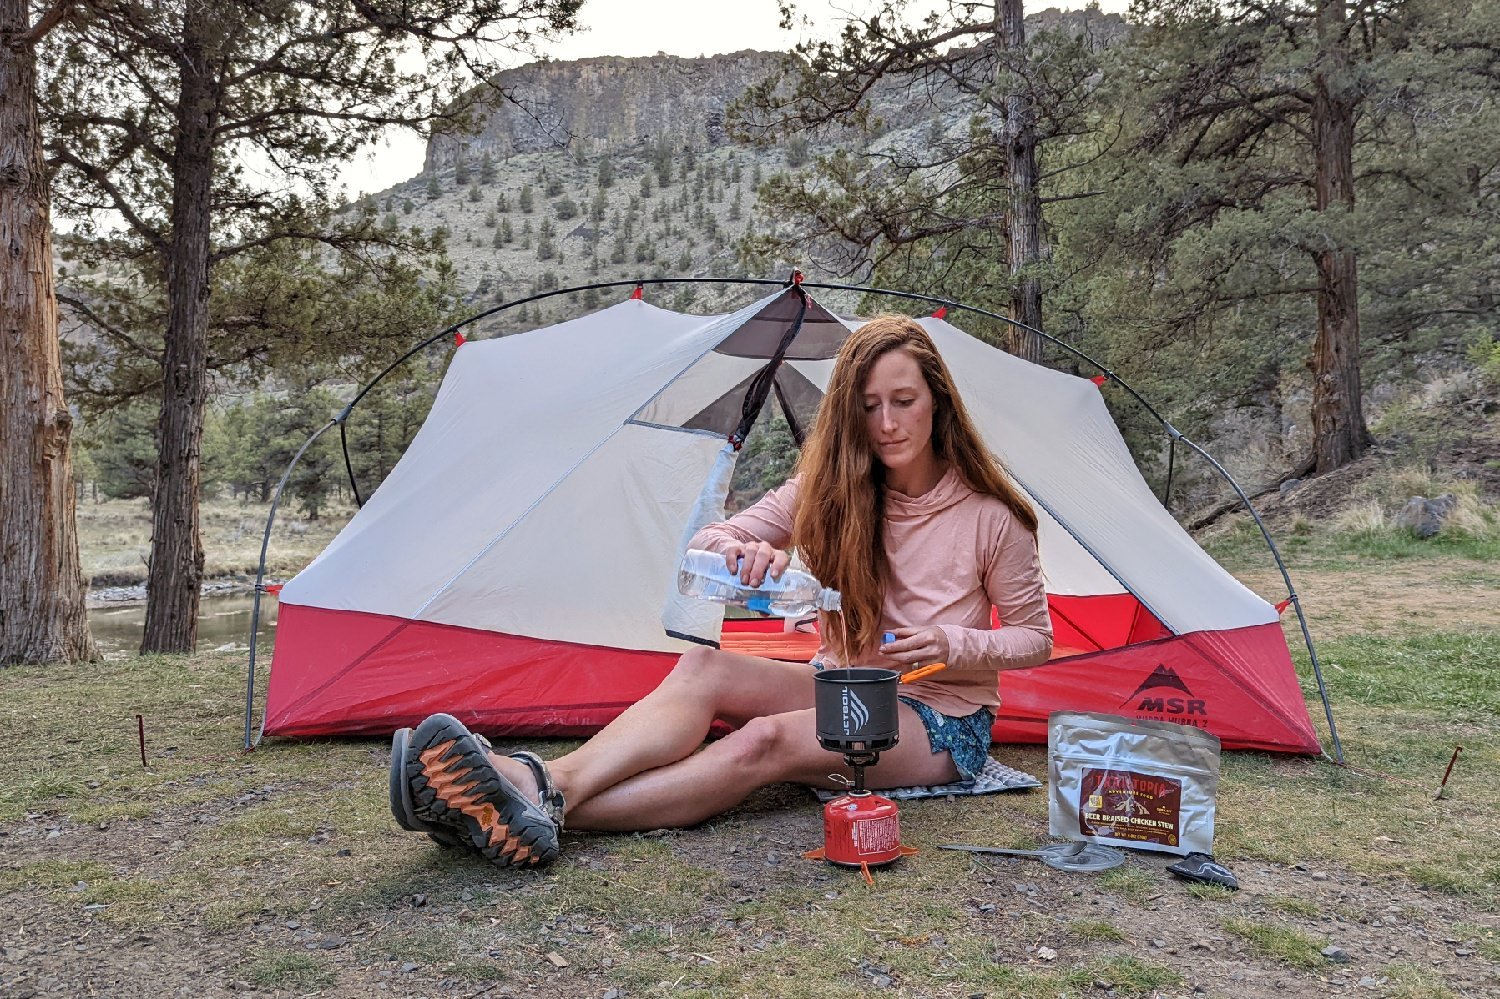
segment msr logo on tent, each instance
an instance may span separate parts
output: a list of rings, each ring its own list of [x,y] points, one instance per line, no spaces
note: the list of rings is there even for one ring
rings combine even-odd
[[[1121,703],[1122,707],[1136,701],[1134,708],[1138,715],[1155,715],[1177,723],[1205,727],[1208,713],[1206,700],[1194,697],[1190,688],[1174,670],[1164,664],[1159,664],[1151,674]],[[1176,691],[1186,696],[1172,696],[1160,694],[1161,690]]]

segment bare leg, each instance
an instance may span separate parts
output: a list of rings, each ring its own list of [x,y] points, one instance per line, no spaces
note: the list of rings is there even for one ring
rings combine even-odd
[[[574,812],[592,797],[628,778],[691,758],[705,739],[715,718],[740,726],[755,718],[808,708],[813,704],[813,671],[810,666],[762,659],[705,648],[688,651],[660,686],[632,706],[577,750],[548,763],[548,770],[567,801],[569,827],[575,826]],[[539,798],[533,773],[524,764],[504,756],[492,755],[493,764],[533,801]],[[809,721],[809,737],[815,750],[819,750]],[[642,827],[657,828],[661,822]]]
[[[602,831],[628,831],[693,825],[736,805],[758,787],[785,781],[829,787],[841,786],[827,779],[832,772],[850,776],[838,755],[823,749],[817,739],[813,708],[754,718],[735,732],[688,757],[619,782],[569,810],[568,827]],[[896,747],[882,754],[877,766],[867,771],[868,786],[879,788],[956,781],[958,773],[948,752],[933,753],[921,719],[909,705],[899,704],[900,739]]]

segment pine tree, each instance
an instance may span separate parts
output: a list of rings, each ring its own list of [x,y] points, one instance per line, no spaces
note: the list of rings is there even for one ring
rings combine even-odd
[[[1134,66],[1151,111],[1140,145],[1179,170],[1157,172],[1159,180],[1183,187],[1186,199],[1172,210],[1171,237],[1187,233],[1199,249],[1216,245],[1213,233],[1240,233],[1238,256],[1258,255],[1259,243],[1284,259],[1290,251],[1303,265],[1258,282],[1258,298],[1304,293],[1310,287],[1317,328],[1311,349],[1313,449],[1307,468],[1320,473],[1358,459],[1370,442],[1362,406],[1360,257],[1379,215],[1366,222],[1357,200],[1358,161],[1369,155],[1388,155],[1391,143],[1376,141],[1368,154],[1360,144],[1400,125],[1394,134],[1408,136],[1418,123],[1405,110],[1440,92],[1446,101],[1467,59],[1454,57],[1447,11],[1407,2],[1371,7],[1334,0],[1299,0],[1274,6],[1234,0],[1222,11],[1201,9],[1182,0],[1153,0],[1140,6],[1146,21]],[[1429,172],[1391,163],[1366,172],[1371,179],[1406,174],[1396,205],[1427,185]],[[1224,267],[1204,291],[1213,295],[1239,268]],[[1434,20],[1446,27],[1425,35]]]
[[[159,337],[161,420],[144,650],[185,651],[192,648],[203,556],[197,515],[209,365],[219,362],[212,342],[224,278],[240,256],[256,258],[258,268],[289,262],[301,274],[309,265],[279,255],[278,244],[319,245],[363,273],[433,252],[433,244],[408,238],[359,262],[360,249],[388,243],[391,235],[325,196],[338,165],[389,125],[444,129],[467,120],[472,102],[486,92],[471,81],[491,77],[488,55],[526,38],[572,26],[573,0],[551,0],[519,11],[489,2],[456,10],[449,0],[414,0],[397,10],[322,6],[298,1],[275,5],[227,0],[221,3],[179,5],[91,4],[60,24],[43,98],[49,123],[49,157],[63,204],[100,207],[99,216],[81,208],[80,234],[106,216],[119,226],[108,241],[79,242],[94,274],[122,267],[141,290],[135,303],[124,301],[122,289],[94,288],[137,318],[154,309],[154,322],[122,331],[136,339]],[[229,324],[252,340],[269,335],[276,318],[247,303],[257,320]],[[423,66],[403,70],[395,55],[419,44],[429,57]],[[247,151],[257,151],[270,171],[237,169]],[[261,357],[265,341],[240,345],[240,357]],[[341,283],[335,271],[316,279]]]
[[[71,445],[73,418],[64,397],[54,277],[49,177],[38,110],[37,49],[71,14],[67,4],[50,5],[36,22],[30,20],[31,5],[23,0],[0,0],[0,209],[0,387],[0,581],[0,665],[96,659],[85,616],[85,586],[77,542]]]
[[[836,267],[870,267],[897,256],[919,264],[960,251],[984,273],[1009,272],[1007,306],[1016,323],[1006,334],[1006,349],[1030,360],[1040,359],[1041,340],[1025,330],[1042,326],[1043,285],[1049,276],[1050,251],[1044,244],[1038,148],[1047,141],[1064,148],[1092,143],[1098,124],[1086,99],[1098,71],[1098,55],[1087,35],[1061,30],[1026,36],[1021,0],[996,0],[992,3],[952,4],[910,29],[901,23],[900,4],[889,4],[833,42],[803,45],[790,75],[758,83],[733,107],[732,131],[748,138],[781,137],[788,167],[808,166],[812,178],[779,177],[762,186],[758,162],[753,179],[763,207],[791,215],[794,225],[775,239],[785,248],[819,243],[831,237],[852,248]],[[938,128],[915,149],[885,151],[877,158],[864,158],[845,144],[813,163],[808,132],[833,124],[855,129],[871,142],[881,126],[868,98],[883,85],[905,88],[910,100],[922,100],[930,119],[958,118],[969,124],[961,133]],[[1064,173],[1054,169],[1047,179],[1060,188]],[[933,173],[933,163],[952,169]]]

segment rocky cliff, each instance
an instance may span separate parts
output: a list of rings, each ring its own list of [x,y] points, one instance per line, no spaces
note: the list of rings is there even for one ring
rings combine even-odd
[[[667,136],[680,143],[711,148],[729,141],[724,131],[725,107],[751,84],[772,72],[781,56],[776,53],[744,51],[737,53],[690,59],[664,55],[640,58],[601,57],[575,61],[532,64],[499,75],[495,81],[512,99],[492,105],[479,133],[467,136],[439,135],[429,143],[424,172],[450,167],[460,153],[475,159],[487,152],[498,160],[515,154],[567,148],[587,154],[626,150]]]
[[[730,141],[724,130],[725,108],[751,85],[769,76],[786,54],[748,50],[693,59],[662,54],[638,58],[608,57],[531,64],[501,73],[494,80],[508,99],[490,103],[476,135],[438,135],[429,142],[423,173],[452,168],[460,155],[476,160],[487,153],[497,161],[518,154],[566,149],[584,155],[629,151],[666,136],[676,145],[711,149]],[[1087,36],[1093,45],[1107,46],[1129,30],[1122,16],[1089,9],[1064,11],[1049,7],[1027,16],[1028,34],[1050,31]],[[912,101],[910,92],[878,86],[872,100],[891,127],[912,126],[921,118],[923,101]]]

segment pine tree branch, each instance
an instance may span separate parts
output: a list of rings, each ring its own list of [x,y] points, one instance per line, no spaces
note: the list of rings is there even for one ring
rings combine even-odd
[[[171,153],[155,141],[152,135],[143,128],[139,122],[112,115],[67,111],[57,116],[56,120],[62,129],[85,127],[116,129],[129,139],[129,143],[117,151],[115,166],[137,150],[144,151],[163,164],[169,165],[172,161]]]
[[[83,159],[64,146],[49,162],[69,165],[79,171],[108,196],[111,205],[140,237],[158,251],[166,252],[168,245],[163,233],[145,221],[111,178],[109,171]]]
[[[18,42],[24,46],[33,46],[37,44],[65,18],[74,4],[75,0],[60,0],[44,12],[31,29],[19,38]]]
[[[56,297],[59,304],[65,305],[78,314],[93,328],[110,339],[124,345],[136,354],[144,359],[159,363],[160,355],[159,351],[151,349],[140,343],[123,330],[106,320],[87,302],[71,294],[58,290]]]

